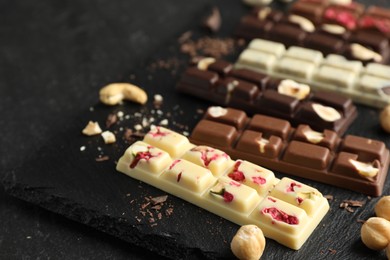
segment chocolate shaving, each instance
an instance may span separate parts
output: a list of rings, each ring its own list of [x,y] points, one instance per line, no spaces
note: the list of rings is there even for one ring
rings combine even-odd
[[[168,210],[167,208],[165,212],[166,216],[170,216],[173,212],[173,208],[168,208]]]
[[[203,22],[203,26],[209,30],[214,33],[218,31],[220,29],[221,25],[221,17],[219,9],[217,7],[213,7],[210,14],[209,14]]]
[[[333,254],[332,255],[337,253],[337,251],[333,249],[329,249],[327,250],[331,253],[329,254]]]
[[[103,156],[95,158],[96,163],[97,162],[101,162],[106,161],[110,159],[109,156],[105,155],[107,156]]]
[[[158,204],[163,203],[167,200],[168,196],[169,195],[162,195],[164,196],[155,197],[151,199],[153,204],[154,205]]]
[[[191,36],[192,36],[192,32],[191,31],[187,31],[185,32],[178,38],[178,42],[181,44],[189,40],[190,40]]]
[[[109,128],[117,122],[118,118],[116,114],[109,114],[106,120],[106,127]]]
[[[357,207],[361,207],[365,204],[364,203],[363,201],[353,200],[343,200],[343,203],[347,203],[348,206]]]

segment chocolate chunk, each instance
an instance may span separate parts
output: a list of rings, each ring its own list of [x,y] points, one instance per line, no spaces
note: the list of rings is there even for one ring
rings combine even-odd
[[[264,137],[268,137],[272,135],[278,136],[282,138],[283,140],[288,138],[287,137],[289,136],[291,128],[290,124],[288,121],[262,115],[255,115],[252,119],[249,124],[248,129],[257,131],[262,132],[264,133]]]
[[[236,149],[248,153],[258,155],[264,157],[273,159],[278,157],[283,145],[282,140],[278,137],[273,135],[268,139],[263,139],[262,133],[254,131],[249,130],[245,130],[237,143]]]
[[[216,60],[216,61],[208,66],[208,70],[215,72],[222,76],[229,74],[229,72],[233,69],[233,65],[229,62],[222,60]]]
[[[290,163],[299,165],[304,166],[310,168],[317,169],[321,170],[326,169],[331,159],[331,155],[329,149],[323,147],[305,143],[297,141],[292,141],[288,146],[286,150],[284,155],[283,160]]]
[[[345,42],[344,40],[334,36],[318,31],[307,36],[303,44],[304,47],[319,50],[325,55],[332,54],[337,54],[342,53],[345,47]]]
[[[297,15],[302,16],[308,19],[317,24],[321,22],[322,21],[322,17],[324,10],[324,6],[321,4],[325,1],[297,1],[295,2],[294,2],[290,9],[290,13]]]
[[[211,89],[212,86],[216,83],[218,79],[218,75],[217,74],[213,72],[200,70],[196,68],[192,67],[186,70],[181,79],[183,83],[190,85],[191,87],[205,89]]]
[[[241,110],[234,109],[230,108],[231,109],[226,109],[226,113],[225,115],[217,116],[213,115],[210,111],[212,110],[209,108],[206,113],[204,118],[208,120],[218,122],[232,126],[239,130],[243,129],[248,119],[246,113]]]
[[[231,146],[237,137],[237,133],[236,129],[232,126],[211,121],[207,120],[203,120],[194,128],[192,138],[193,138],[201,142],[211,142],[215,145],[221,147],[227,147]]]
[[[340,139],[335,132],[326,129],[322,132],[317,132],[313,130],[307,125],[299,125],[294,133],[293,140],[314,144],[328,148],[330,151],[334,151],[335,149],[338,145],[340,141]]]
[[[350,153],[357,154],[359,161],[367,162],[371,162],[375,160],[379,160],[380,162],[384,162],[384,156],[386,148],[385,144],[383,142],[362,137],[350,135],[347,135],[343,141],[341,145],[341,150]]]
[[[303,46],[303,42],[307,34],[304,30],[299,27],[298,25],[290,23],[280,23],[274,25],[269,35],[269,39],[273,41],[280,42],[284,43],[287,46]]]
[[[292,118],[299,104],[299,100],[293,97],[281,94],[274,90],[265,90],[261,99],[258,100],[257,103],[258,104],[265,109],[269,109],[269,113],[287,119]],[[275,107],[279,108],[276,111]]]
[[[244,16],[235,32],[235,36],[243,38],[246,39],[263,38],[267,38],[269,33],[273,26],[273,22],[269,20],[260,20],[256,17],[250,16]]]
[[[245,69],[235,69],[231,71],[230,75],[239,79],[240,79],[256,84],[259,88],[260,90],[264,90],[265,87],[270,77],[264,74],[255,72],[251,70]]]

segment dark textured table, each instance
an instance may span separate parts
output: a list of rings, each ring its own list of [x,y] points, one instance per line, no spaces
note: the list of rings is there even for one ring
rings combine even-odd
[[[1,120],[0,170],[3,175],[29,158],[34,158],[44,145],[74,122],[75,118],[97,102],[97,93],[100,87],[107,83],[114,81],[126,80],[142,61],[177,38],[180,34],[190,28],[196,28],[199,23],[199,14],[212,3],[205,1],[128,1],[78,1],[41,1],[37,2],[0,0],[0,102]],[[96,259],[112,258],[119,259],[132,258],[149,259],[156,256],[142,248],[138,248],[118,239],[77,223],[28,203],[11,197],[1,189],[0,194],[0,259],[30,259],[43,258],[66,259],[73,258]],[[344,219],[351,216],[351,229],[347,229],[342,241],[327,237],[327,243],[317,255],[306,256],[306,259],[331,258],[346,258],[353,250],[355,258],[368,259],[372,257],[383,257],[364,248],[353,230],[357,228],[356,220],[371,216],[373,203],[364,196],[349,192],[326,188],[324,192],[331,192],[336,198],[326,224],[329,225],[331,217],[342,215]],[[361,115],[351,132],[375,137],[383,135],[376,122],[377,116],[373,109],[360,108]],[[338,209],[336,204],[341,200],[352,198],[365,200],[368,205],[351,214]],[[221,8],[237,5],[237,10],[230,10],[233,15],[246,9],[238,2],[231,1],[226,6],[217,1]],[[370,3],[389,4],[384,1],[365,1]],[[34,167],[29,172],[34,175]],[[385,191],[389,194],[389,186]],[[272,259],[270,254],[267,258]]]

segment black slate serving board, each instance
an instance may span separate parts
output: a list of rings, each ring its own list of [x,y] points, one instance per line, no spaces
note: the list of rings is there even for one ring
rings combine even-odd
[[[151,216],[142,214],[145,197],[155,197],[167,194],[115,171],[115,162],[122,154],[128,145],[122,138],[122,128],[130,127],[152,117],[158,122],[163,119],[169,119],[169,127],[175,130],[190,132],[201,116],[197,111],[210,105],[206,102],[176,93],[174,89],[178,77],[187,64],[188,56],[179,52],[180,46],[175,38],[171,43],[161,48],[144,66],[124,77],[147,90],[151,100],[144,106],[128,103],[114,107],[108,107],[99,103],[86,105],[75,117],[64,123],[63,131],[54,133],[34,154],[24,160],[20,166],[9,173],[3,183],[10,194],[77,221],[85,224],[161,255],[173,258],[232,258],[229,244],[238,226],[173,196],[169,196],[160,211],[163,215],[159,220],[156,212],[150,209],[156,222],[150,223]],[[360,221],[373,215],[373,207],[377,200],[357,193],[306,180],[294,178],[317,188],[324,194],[330,194],[335,197],[330,203],[331,207],[330,211],[299,252],[288,249],[271,240],[267,240],[267,246],[263,259],[361,259],[384,258],[384,254],[368,250],[360,240]],[[377,110],[359,105],[359,116],[347,133],[351,133],[382,140],[389,146],[390,139],[379,127]],[[89,120],[97,120],[103,127],[108,115],[119,111],[124,113],[124,119],[109,129],[117,131],[118,142],[113,145],[105,145],[100,137],[86,137],[80,134],[81,130]],[[230,36],[240,16],[247,11],[240,3],[232,1],[224,2],[218,2],[224,19],[223,28],[218,36]],[[344,199],[363,200],[365,205],[351,213],[338,207]],[[158,113],[153,103],[153,95],[159,93],[165,98],[161,106],[162,116]],[[168,61],[174,59],[176,65],[167,69],[155,67],[156,61]],[[197,28],[189,28],[192,32],[192,38],[196,39],[207,35],[204,30]],[[94,160],[100,155],[108,155],[110,159],[101,163]],[[387,179],[384,194],[390,194],[390,180]],[[172,214],[166,216],[165,209],[173,208]],[[233,61],[237,52],[227,58]],[[82,146],[86,147],[86,151],[79,151]],[[276,173],[278,178],[285,174]],[[138,118],[137,113],[143,114]]]

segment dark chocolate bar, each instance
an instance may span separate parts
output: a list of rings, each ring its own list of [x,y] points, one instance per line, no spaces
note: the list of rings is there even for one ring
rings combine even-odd
[[[270,78],[269,76],[246,69],[233,69],[230,63],[222,60],[216,60],[208,65],[207,68],[190,67],[183,74],[177,85],[177,89],[182,92],[204,99],[214,102],[215,104],[232,107],[245,110],[248,114],[254,114],[259,113],[273,116],[288,120],[295,126],[299,124],[309,124],[314,130],[321,131],[325,129],[330,129],[342,135],[357,116],[357,111],[351,100],[340,95],[328,92],[311,92],[308,85],[303,85],[301,94],[296,82],[284,81]],[[325,113],[330,117],[324,117]]]
[[[309,179],[373,196],[381,196],[389,165],[389,151],[383,142],[367,138],[349,135],[342,138],[333,131],[327,130],[320,132],[315,131],[307,125],[299,125],[294,129],[288,121],[272,117],[256,114],[251,119],[247,117],[244,111],[231,108],[210,107],[203,118],[194,129],[190,138],[193,143],[213,146],[224,151],[234,158],[241,158],[277,171]]]
[[[236,36],[250,40],[258,38],[271,40],[282,43],[287,47],[294,46],[300,46],[321,51],[324,55],[333,54],[340,54],[350,59],[358,60],[365,63],[374,62],[386,64],[390,62],[390,10],[373,6],[364,11],[364,6],[357,3],[352,3],[348,5],[341,5],[331,4],[327,1],[313,0],[302,0],[294,3],[290,9],[289,14],[278,13],[277,19],[273,19],[269,7],[257,9],[248,15],[244,16],[236,31]],[[357,43],[369,51],[375,52],[377,57],[375,59],[369,58],[365,55],[361,55],[361,51],[355,51]],[[296,20],[309,19],[305,21],[297,22]],[[264,13],[260,17],[258,13]]]

